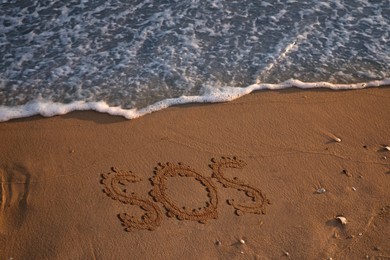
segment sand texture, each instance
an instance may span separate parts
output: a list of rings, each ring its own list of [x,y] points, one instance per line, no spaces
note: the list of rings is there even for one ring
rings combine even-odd
[[[92,112],[77,112],[50,118],[35,117],[0,123],[0,259],[390,259],[390,152],[384,147],[390,144],[390,87],[383,87],[351,91],[307,90],[259,91],[229,103],[177,106],[133,120]]]

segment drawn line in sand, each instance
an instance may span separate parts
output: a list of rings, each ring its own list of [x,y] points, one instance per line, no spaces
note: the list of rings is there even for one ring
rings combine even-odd
[[[265,208],[266,204],[270,204],[270,202],[262,192],[258,189],[248,185],[241,181],[236,178],[232,179],[227,178],[224,174],[224,170],[228,168],[234,168],[241,169],[245,167],[246,163],[242,160],[240,160],[236,157],[231,158],[229,157],[222,157],[219,159],[211,158],[212,164],[209,165],[213,173],[212,177],[216,178],[224,187],[236,189],[245,192],[247,197],[251,198],[252,204],[245,204],[237,203],[232,199],[227,200],[227,203],[235,209],[235,213],[240,216],[246,213],[259,214],[265,214]]]
[[[163,204],[169,217],[174,217],[174,216],[180,220],[188,220],[197,221],[201,223],[206,223],[207,220],[212,219],[216,219],[218,216],[217,209],[218,203],[217,190],[210,178],[205,177],[198,173],[192,168],[181,163],[176,164],[167,162],[168,163],[159,163],[154,172],[155,176],[151,179],[154,187],[150,194],[157,201]],[[168,196],[166,182],[167,178],[172,177],[178,177],[176,176],[185,177],[192,177],[205,187],[206,189],[209,200],[204,208],[190,209],[183,208],[178,207],[172,199]]]
[[[111,172],[106,174],[102,174],[101,182],[104,186],[103,192],[107,194],[111,198],[114,200],[117,200],[125,204],[140,206],[139,207],[146,212],[145,213],[140,220],[132,215],[125,213],[118,214],[118,217],[122,223],[126,231],[130,231],[134,228],[144,230],[155,230],[161,224],[162,218],[162,214],[160,208],[152,202],[148,200],[142,199],[137,197],[135,193],[128,193],[126,189],[121,188],[122,185],[127,185],[133,183],[140,182],[142,179],[133,174],[131,171],[123,171],[116,168],[112,166]]]

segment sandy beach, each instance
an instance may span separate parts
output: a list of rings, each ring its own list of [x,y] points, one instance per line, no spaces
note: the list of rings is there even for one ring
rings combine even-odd
[[[177,106],[131,120],[90,111],[76,112],[51,118],[33,117],[0,123],[0,203],[0,259],[390,259],[390,151],[385,149],[390,143],[390,86],[349,91],[287,89],[280,91],[260,91],[228,103]]]

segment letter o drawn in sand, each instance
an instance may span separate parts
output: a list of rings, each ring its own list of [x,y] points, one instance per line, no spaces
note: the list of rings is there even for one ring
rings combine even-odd
[[[161,224],[162,218],[162,214],[160,208],[151,201],[138,198],[135,193],[129,193],[124,189],[120,187],[122,186],[141,181],[141,179],[135,175],[130,171],[128,172],[122,171],[112,166],[112,171],[106,174],[102,174],[102,178],[101,182],[104,186],[103,192],[107,194],[111,198],[114,200],[117,200],[125,204],[136,205],[138,206],[146,212],[141,218],[140,220],[131,215],[124,213],[118,214],[118,217],[122,223],[126,231],[131,231],[132,228],[144,230],[155,230]]]
[[[154,172],[155,174],[152,180],[154,187],[151,193],[155,200],[163,204],[167,211],[167,215],[170,217],[176,216],[180,220],[188,220],[197,221],[204,224],[208,219],[215,219],[218,217],[217,208],[218,202],[217,191],[214,185],[211,181],[211,178],[207,178],[199,174],[189,166],[186,166],[180,163],[176,164],[171,163],[159,163]],[[168,196],[167,191],[166,181],[168,177],[177,177],[175,176],[186,177],[192,177],[205,187],[208,194],[209,200],[206,204],[206,207],[191,210],[189,209],[178,207],[172,199]]]
[[[247,197],[251,198],[252,204],[248,204],[236,203],[234,199],[230,199],[226,202],[230,205],[235,209],[235,213],[239,216],[246,213],[259,214],[265,214],[265,208],[266,204],[270,204],[270,202],[262,192],[258,189],[250,186],[239,180],[235,178],[233,180],[228,178],[224,176],[223,170],[227,168],[236,168],[241,169],[246,166],[245,162],[236,158],[236,157],[231,158],[227,157],[221,157],[221,159],[211,159],[212,163],[210,166],[213,172],[212,176],[225,186],[223,187],[236,189],[245,192]]]

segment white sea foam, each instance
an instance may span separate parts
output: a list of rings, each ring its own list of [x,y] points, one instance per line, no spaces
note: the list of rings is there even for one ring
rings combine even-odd
[[[171,106],[193,103],[211,103],[231,101],[257,90],[279,90],[294,87],[305,89],[326,88],[334,90],[349,90],[360,89],[370,87],[390,86],[390,78],[363,83],[345,84],[334,84],[326,82],[303,82],[298,80],[292,79],[279,84],[264,84],[260,83],[251,85],[244,88],[232,87],[215,88],[213,87],[205,88],[203,96],[183,96],[176,98],[171,98],[160,101],[141,109],[124,109],[120,107],[109,106],[106,102],[90,102],[78,101],[67,104],[41,101],[33,101],[24,105],[11,107],[0,106],[0,123],[8,120],[27,117],[35,115],[40,115],[46,117],[51,117],[57,115],[62,115],[74,111],[79,111],[92,110],[118,116],[122,116],[128,119],[132,119],[140,117],[147,114],[167,108]]]

